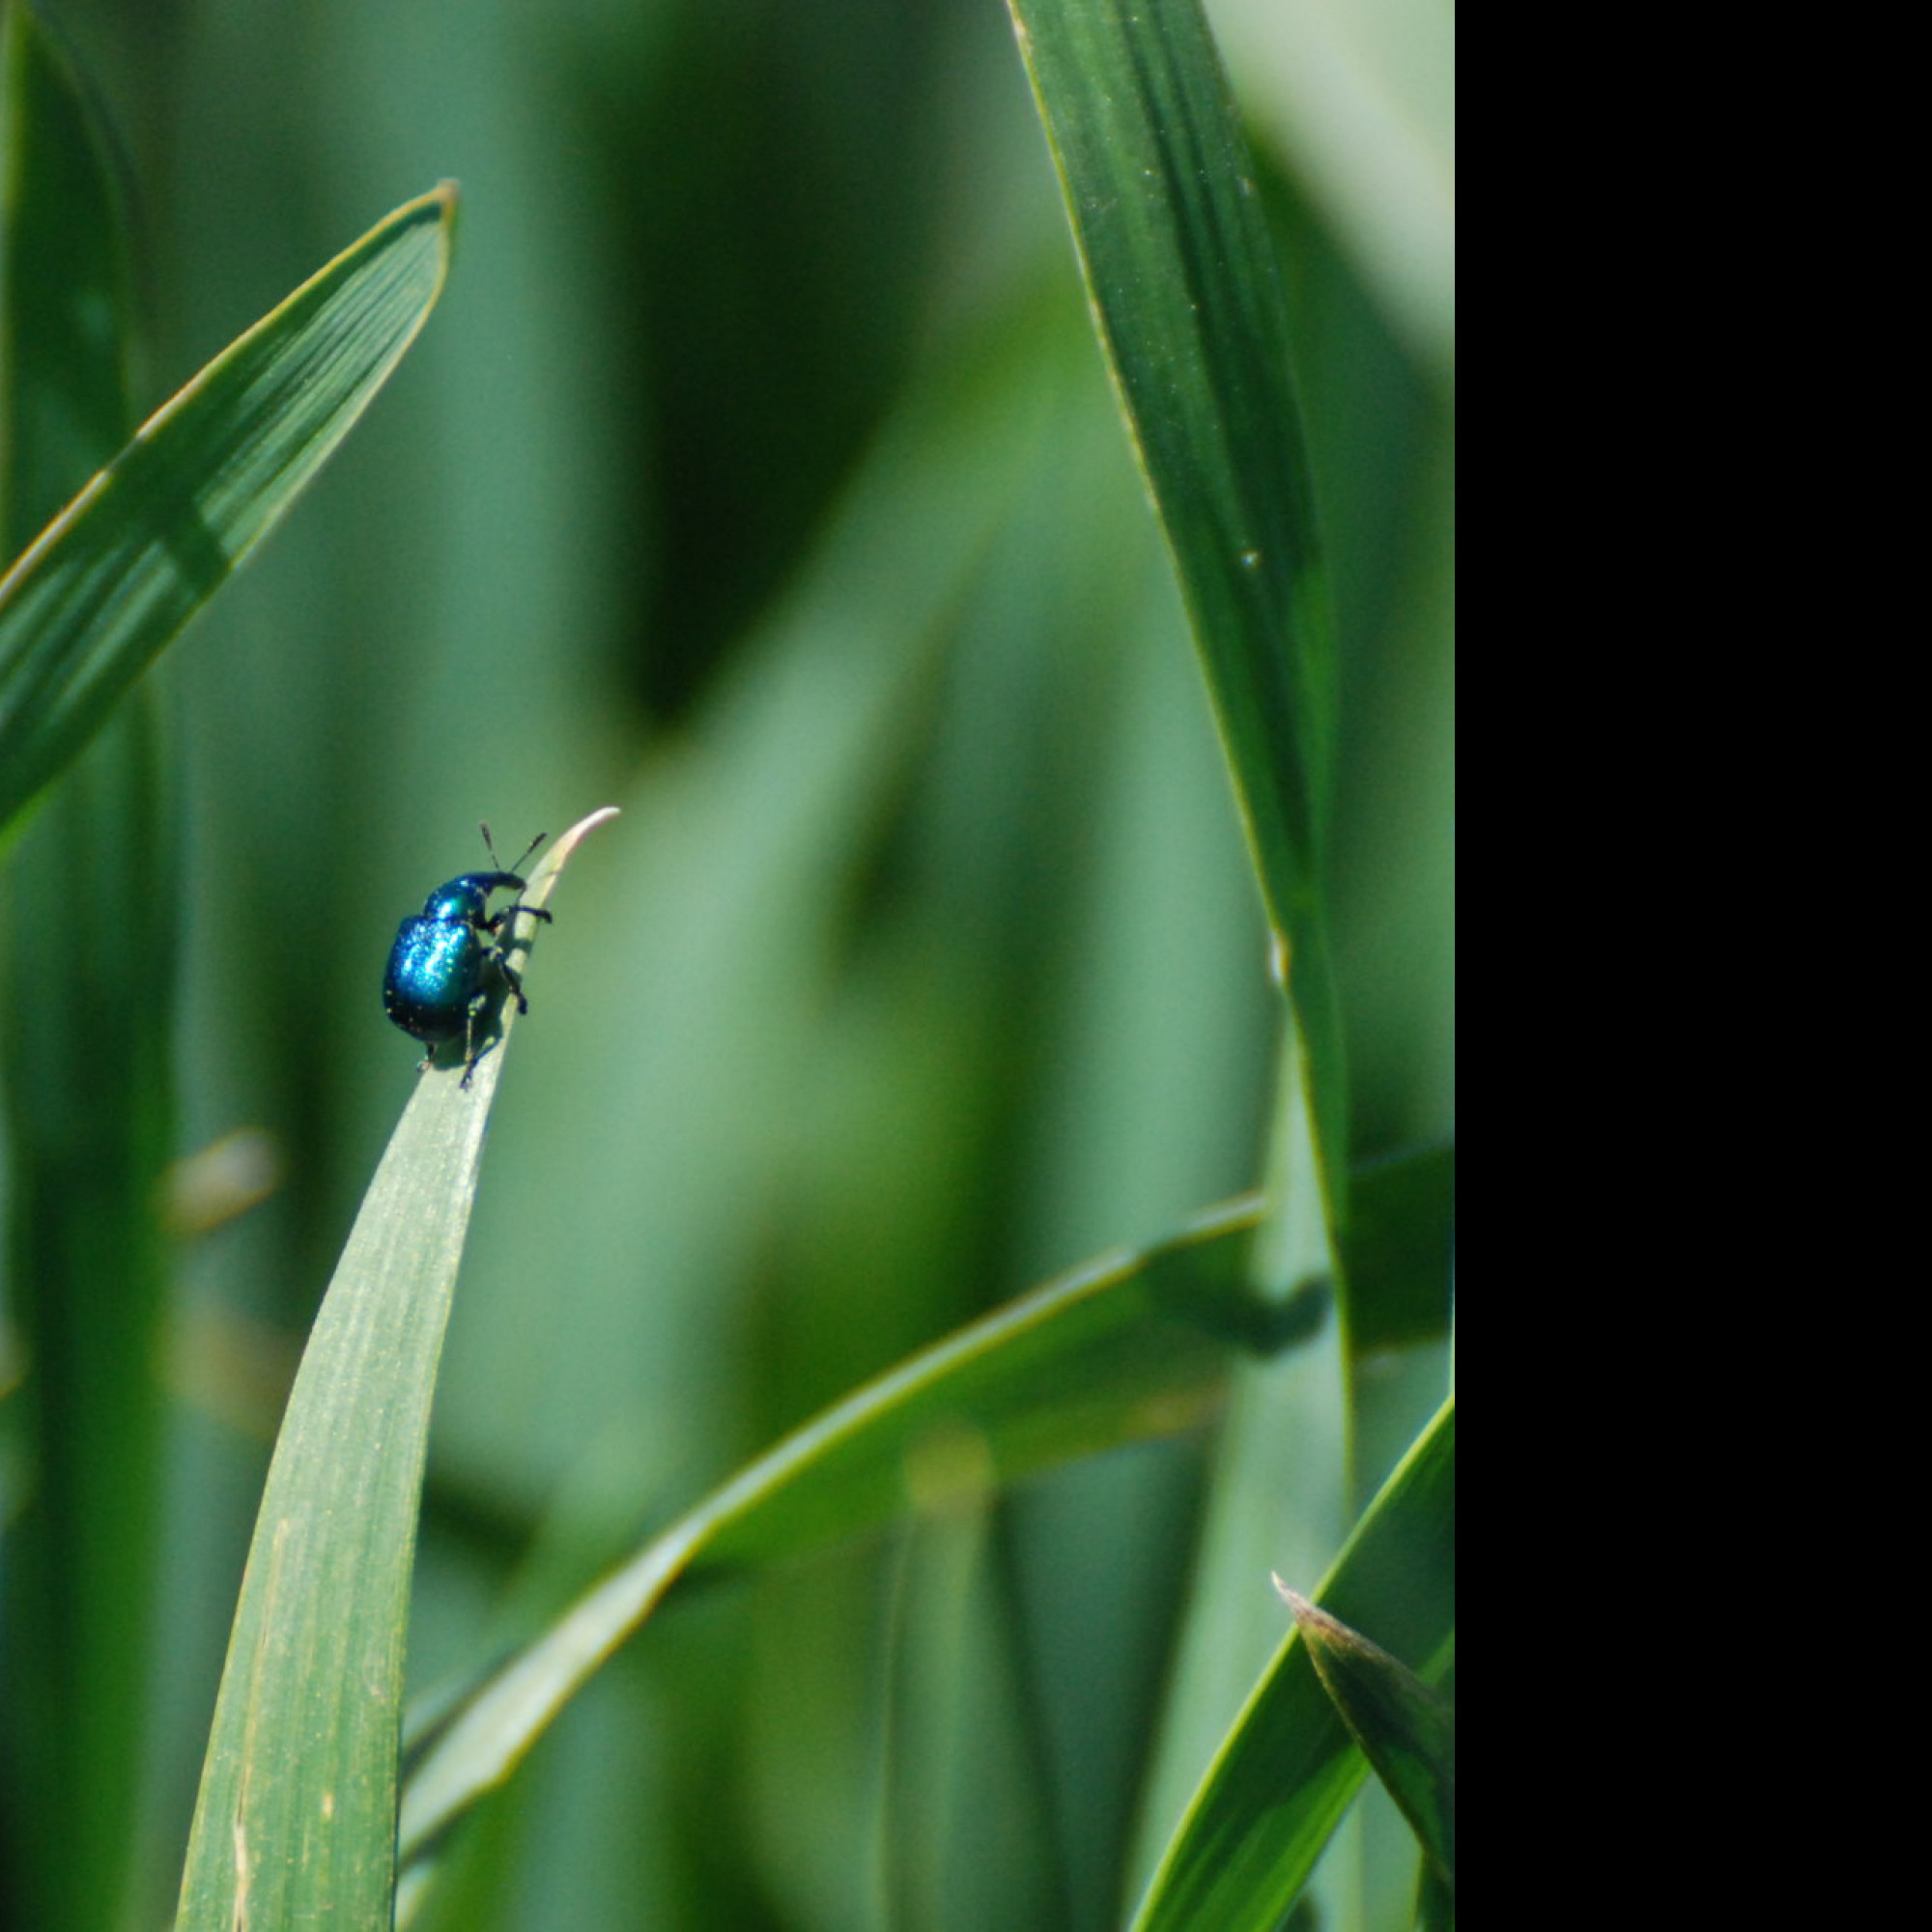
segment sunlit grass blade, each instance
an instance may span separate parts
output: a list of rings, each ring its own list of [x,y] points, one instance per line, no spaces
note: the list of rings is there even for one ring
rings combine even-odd
[[[1227,751],[1265,905],[1284,961],[1308,1064],[1318,1146],[1332,1222],[1338,1220],[1346,1156],[1346,1098],[1321,883],[1334,752],[1331,598],[1320,545],[1290,368],[1281,279],[1228,89],[1197,0],[1009,0],[1062,182],[1102,342],[1177,568]]]
[[[406,1859],[507,1774],[588,1676],[643,1621],[680,1577],[766,1560],[996,1488],[1064,1460],[1197,1425],[1214,1409],[1236,1352],[1282,1349],[1320,1329],[1328,1302],[1319,1293],[1281,1307],[1262,1308],[1243,1287],[1258,1205],[1247,1201],[1209,1215],[1166,1243],[1100,1260],[995,1313],[867,1385],[781,1442],[645,1548],[482,1688],[431,1744],[405,1789],[401,1835]]]
[[[1313,1665],[1352,1735],[1406,1816],[1453,1895],[1455,1877],[1455,1720],[1453,1707],[1385,1651],[1275,1579],[1292,1611]]]
[[[1136,1932],[1262,1932],[1279,1926],[1365,1776],[1367,1764],[1318,1676],[1302,1638],[1292,1634],[1250,1698],[1169,1848],[1133,1922]],[[1425,1684],[1438,1685],[1454,1664],[1454,1401],[1437,1414],[1365,1514],[1317,1596],[1329,1611],[1409,1662]]]
[[[408,1602],[432,1392],[455,1279],[475,1190],[483,1137],[516,1007],[505,1003],[499,1041],[479,1061],[469,1089],[453,1064],[423,1075],[373,1181],[319,1314],[289,1403],[260,1509],[213,1728],[184,1878],[177,1932],[229,1932],[233,1926],[311,1923],[373,1929],[389,1923],[394,1878],[397,1759]],[[531,871],[523,902],[540,907],[580,838],[609,814],[596,813],[560,838]]]
[[[206,367],[151,419],[42,534],[0,582],[0,828],[83,747],[141,671],[277,521],[352,426],[406,351],[439,295],[447,264],[456,195],[448,185],[401,208],[294,293]]]

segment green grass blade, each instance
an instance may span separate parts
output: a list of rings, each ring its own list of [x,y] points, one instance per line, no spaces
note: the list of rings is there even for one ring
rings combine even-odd
[[[1433,1864],[1425,1861],[1420,1874],[1414,1921],[1416,1932],[1454,1932],[1456,1920],[1453,1894],[1449,1886]]]
[[[1455,1720],[1453,1707],[1385,1651],[1278,1581],[1318,1675],[1348,1727],[1406,1816],[1453,1894],[1455,1879]]]
[[[371,1186],[321,1309],[291,1396],[265,1491],[225,1666],[184,1876],[177,1932],[229,1932],[237,1925],[324,1924],[368,1932],[390,1924],[394,1877],[397,1760],[407,1610],[431,1398],[491,1105],[514,1017],[513,1002],[502,1011],[503,1041],[483,1057],[467,1091],[454,1065],[422,1077]],[[560,838],[531,872],[524,902],[541,906],[577,841],[609,814],[594,814]]]
[[[357,418],[412,342],[440,293],[447,263],[456,196],[447,185],[395,212],[230,346],[160,410],[46,529],[0,582],[0,826],[4,826],[79,752],[139,674],[283,514]]]
[[[128,1923],[138,1797],[152,1703],[150,1637],[157,1574],[164,1426],[158,1363],[171,1254],[158,1224],[159,1179],[172,1150],[170,1009],[179,894],[156,719],[146,702],[129,706],[23,841],[8,870],[9,922],[0,938],[0,1101],[5,1107],[7,1300],[27,1374],[14,1407],[21,1464],[0,1569],[0,1673],[11,1719],[5,1805],[12,1821],[8,1896],[28,1922],[84,1931]],[[126,368],[131,327],[124,220],[107,128],[36,10],[15,0],[0,9],[0,554],[12,554],[124,443],[133,425]]]
[[[1299,1634],[1289,1637],[1234,1728],[1172,1842],[1133,1924],[1141,1932],[1267,1932],[1281,1923],[1367,1772],[1367,1765],[1316,1671]],[[1439,1684],[1454,1662],[1454,1401],[1442,1407],[1365,1514],[1317,1596],[1332,1613],[1411,1662],[1425,1684]]]
[[[132,411],[127,373],[129,310],[124,220],[105,129],[99,126],[83,87],[32,6],[13,0],[0,11],[0,554],[11,558],[128,438]]]
[[[1407,1348],[1446,1338],[1450,1319],[1457,1152],[1447,1145],[1357,1167],[1351,1181],[1350,1221],[1345,1245],[1354,1324],[1350,1338],[1356,1357],[1378,1350]]]
[[[1334,753],[1332,619],[1288,355],[1288,327],[1279,273],[1230,96],[1197,0],[1009,0],[1062,183],[1104,348],[1183,590],[1307,1056],[1320,1157],[1333,1223],[1346,1161],[1346,1095],[1321,880]]]
[[[8,1160],[5,1273],[15,1340],[28,1371],[16,1398],[14,1451],[26,1452],[0,1569],[0,1675],[13,1745],[11,1799],[22,1826],[11,1868],[17,1884],[45,1888],[22,1922],[82,1928],[118,1926],[136,1836],[135,1812],[156,1685],[151,1641],[161,1571],[167,1406],[162,1371],[175,1247],[160,1223],[162,1180],[173,1147],[173,1009],[180,897],[176,833],[152,694],[138,694],[54,791],[10,859],[6,890],[14,928],[0,944],[0,1088]]]
[[[482,1688],[434,1742],[408,1782],[401,1823],[406,1858],[506,1776],[577,1690],[683,1576],[772,1558],[990,1490],[1061,1461],[1199,1424],[1218,1402],[1230,1361],[1238,1350],[1282,1348],[1319,1329],[1327,1301],[1320,1294],[1284,1307],[1260,1307],[1244,1288],[1258,1204],[1245,1202],[1208,1216],[1173,1239],[1144,1250],[1105,1258],[1025,1297],[902,1364],[794,1433],[640,1551]]]

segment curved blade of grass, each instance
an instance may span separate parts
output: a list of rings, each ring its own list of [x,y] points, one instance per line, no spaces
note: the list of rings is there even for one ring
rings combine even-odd
[[[423,1075],[370,1187],[316,1321],[284,1417],[258,1519],[221,1685],[185,1865],[176,1932],[228,1932],[241,1925],[388,1926],[392,1910],[400,1708],[408,1601],[432,1394],[453,1286],[473,1199],[484,1130],[516,1011],[505,1003],[499,1037],[466,1091],[454,1064]],[[532,870],[524,902],[539,907],[581,837],[611,815],[607,810],[573,827]],[[518,921],[523,946],[535,921]]]
[[[477,1691],[429,1747],[406,1787],[400,1833],[406,1860],[506,1776],[578,1689],[682,1577],[777,1557],[1008,1483],[1065,1459],[1198,1425],[1217,1405],[1231,1359],[1242,1350],[1281,1349],[1319,1330],[1328,1303],[1321,1292],[1284,1305],[1262,1306],[1244,1287],[1259,1204],[1247,1200],[1207,1215],[1168,1242],[1105,1258],[1050,1284],[914,1357],[814,1419],[742,1471],[605,1581]]]
[[[1410,1824],[1453,1895],[1455,1879],[1455,1719],[1453,1707],[1390,1655],[1275,1578],[1277,1587],[1289,1605],[1316,1671],[1346,1724]]]
[[[1334,754],[1332,621],[1288,355],[1288,326],[1278,269],[1228,89],[1197,0],[1009,0],[1056,163],[1106,356],[1178,573],[1230,762],[1254,862],[1306,1052],[1318,1151],[1331,1225],[1339,1225],[1346,1154],[1346,1106],[1339,1026],[1325,929],[1322,863]]]
[[[1286,1641],[1231,1732],[1171,1844],[1132,1924],[1139,1932],[1268,1932],[1280,1925],[1366,1774],[1367,1764],[1314,1668],[1307,1645],[1296,1633]],[[1425,1684],[1439,1684],[1454,1663],[1454,1400],[1440,1410],[1365,1513],[1317,1595],[1332,1614],[1412,1661]]]
[[[396,211],[224,351],[145,424],[0,580],[0,828],[80,751],[136,677],[279,519],[363,411],[413,339],[440,290],[448,259],[456,191],[447,184]]]

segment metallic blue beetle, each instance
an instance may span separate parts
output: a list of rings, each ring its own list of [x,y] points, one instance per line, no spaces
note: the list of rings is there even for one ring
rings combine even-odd
[[[523,912],[548,923],[553,916],[541,908],[515,903],[490,914],[487,901],[497,891],[522,892],[527,884],[520,869],[544,839],[540,834],[512,868],[470,873],[447,881],[428,896],[421,915],[403,920],[392,948],[384,980],[384,1009],[393,1024],[429,1045],[419,1071],[432,1065],[437,1043],[462,1036],[466,1043],[462,1085],[468,1087],[477,1060],[477,1026],[491,1004],[494,979],[499,979],[523,1012],[527,1011],[521,977],[506,957],[505,936],[514,943],[513,918]],[[487,824],[480,828],[494,867],[499,865]]]

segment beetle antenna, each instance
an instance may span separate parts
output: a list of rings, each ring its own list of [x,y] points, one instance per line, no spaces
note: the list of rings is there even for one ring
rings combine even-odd
[[[480,822],[479,826],[494,867],[500,871],[505,870],[512,874],[519,874],[529,858],[545,840],[548,835],[544,833],[538,834],[516,862],[508,868],[503,867],[495,848],[490,828],[486,822]]]

